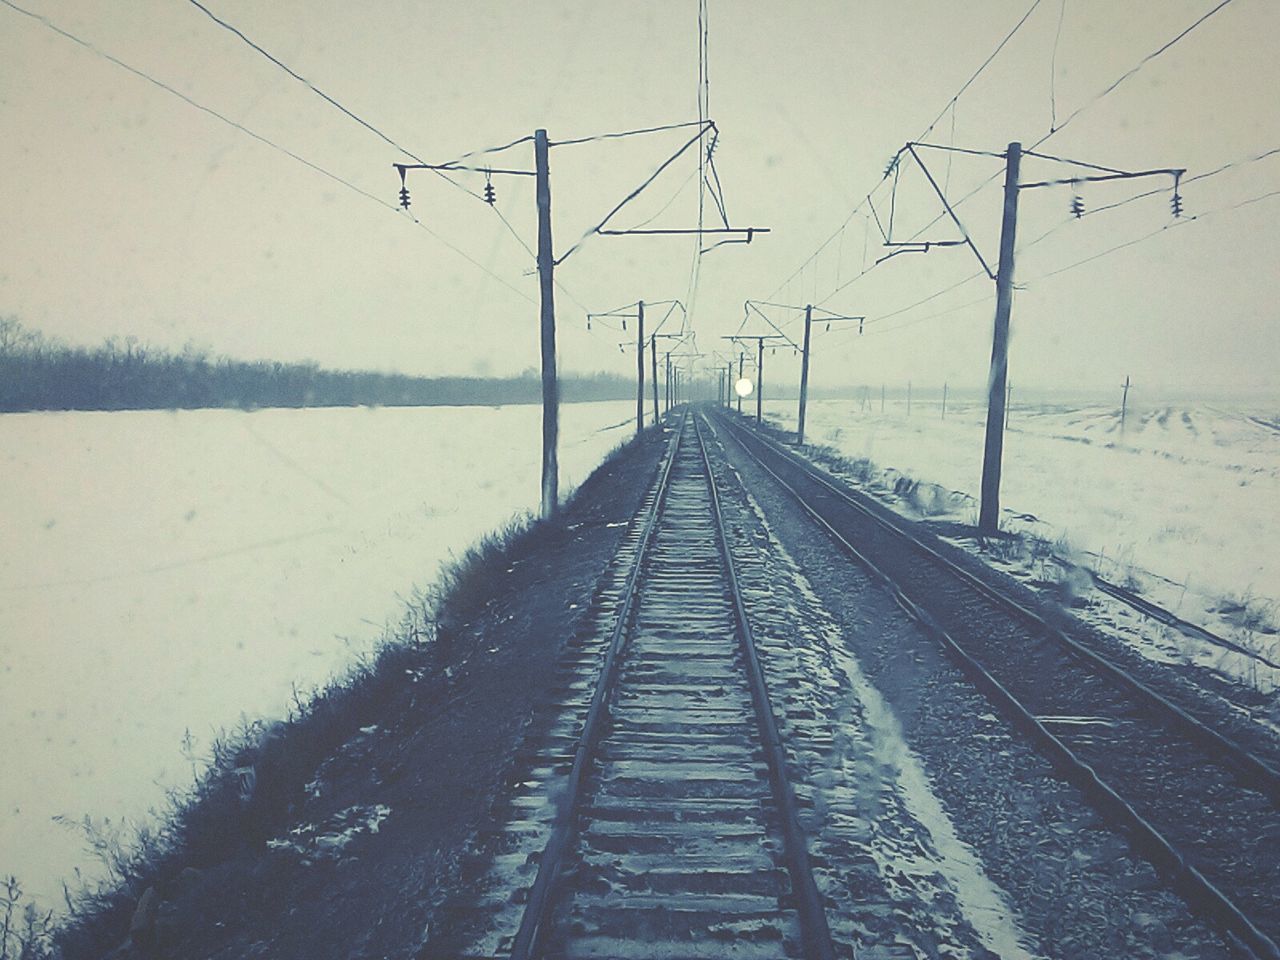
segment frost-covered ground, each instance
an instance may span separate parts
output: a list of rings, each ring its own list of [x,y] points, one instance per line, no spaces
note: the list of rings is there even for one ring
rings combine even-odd
[[[1280,432],[1280,416],[1264,405],[1176,405],[1130,410],[1122,432],[1115,406],[1047,404],[1013,406],[1006,435],[1001,497],[1005,528],[1036,536],[1057,555],[1140,592],[1183,617],[1280,660],[1280,644],[1273,629],[1280,624]],[[809,405],[807,441],[836,447],[845,457],[872,461],[872,485],[905,513],[976,523],[986,405],[949,403],[944,421],[938,402],[915,404],[909,418],[904,404],[890,403],[883,414],[874,400],[868,406],[856,401],[820,401]],[[1149,655],[1185,657],[1273,690],[1280,674],[1221,651],[1156,636],[1143,650]],[[795,402],[765,403],[766,416],[787,429],[795,429]],[[902,478],[926,484],[912,491]]]
[[[484,407],[12,414],[0,416],[0,481],[4,551],[0,558],[0,735],[5,757],[0,785],[0,875],[16,873],[27,892],[53,906],[77,869],[99,875],[80,832],[51,818],[145,819],[149,808],[163,806],[165,789],[188,785],[194,772],[182,744],[188,730],[201,757],[216,731],[247,717],[283,715],[296,687],[304,691],[344,671],[397,621],[415,588],[428,586],[451,555],[538,502],[540,407]],[[581,482],[608,451],[631,435],[633,403],[611,402],[561,407],[561,494]]]

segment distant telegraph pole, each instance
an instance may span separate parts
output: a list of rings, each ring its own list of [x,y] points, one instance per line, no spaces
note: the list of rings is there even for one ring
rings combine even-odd
[[[1120,426],[1122,433],[1124,429],[1127,409],[1127,397],[1130,387],[1130,377],[1126,374],[1126,379],[1123,385],[1122,402],[1122,406],[1120,416]]]

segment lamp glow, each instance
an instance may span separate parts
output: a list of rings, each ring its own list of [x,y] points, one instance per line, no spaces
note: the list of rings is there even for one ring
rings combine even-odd
[[[736,394],[740,397],[744,398],[750,395],[754,389],[754,385],[750,379],[743,377],[736,381],[734,388]]]

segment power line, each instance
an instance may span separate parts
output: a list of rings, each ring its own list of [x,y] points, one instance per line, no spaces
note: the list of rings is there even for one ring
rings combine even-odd
[[[481,194],[468,188],[438,169],[434,169],[415,153],[396,141],[383,131],[324,91],[248,36],[240,29],[218,16],[199,0],[187,0],[222,28],[232,33],[255,51],[345,115],[402,153],[429,168],[436,175],[456,188],[479,200],[486,200]],[[532,259],[536,257],[531,248],[494,204],[488,204],[508,232]],[[526,136],[505,145],[476,153],[498,152],[531,140]]]
[[[1050,83],[1050,95],[1051,117],[1050,130],[1056,129],[1056,68],[1057,58],[1065,16],[1067,0],[1061,0],[1060,11],[1051,58]]]
[[[637,187],[633,190],[606,215],[598,224],[588,230],[563,254],[554,262],[558,265],[578,250],[589,237],[598,233],[620,210],[634,199],[642,192],[673,162],[695,143],[699,141],[708,127],[714,127],[712,121],[707,120],[700,128],[697,134],[683,145],[679,149],[660,165]]]
[[[1028,152],[1033,151],[1067,126],[1071,121],[1105,97],[1138,72],[1148,63],[1164,53],[1229,4],[1233,0],[1220,0],[1220,2],[1171,39],[1152,52],[1143,57],[1138,63],[1119,77],[1090,101],[1075,110],[1062,124],[1058,125],[1033,145]],[[951,205],[952,210],[957,209],[980,192],[996,181],[1002,171],[996,170],[993,174]],[[944,210],[909,237],[908,242],[913,242],[947,216],[948,211]],[[826,302],[842,290],[878,265],[880,261],[852,280],[843,284],[823,298],[822,302]],[[1035,3],[1011,33],[1001,44],[1002,47],[1022,24],[1039,3]],[[1050,159],[1082,166],[1090,165],[1040,154],[1043,159]],[[947,113],[945,107],[928,129],[930,129]],[[1144,195],[1149,195],[1160,191],[1153,191]]]
[[[550,147],[556,147],[581,144],[610,139],[615,139],[699,126],[706,124],[705,118],[698,120],[630,130],[600,134],[572,139],[548,142]],[[498,149],[507,149],[502,147],[480,152],[491,152]]]
[[[1167,188],[1162,187],[1141,192],[1118,201],[1086,210],[1077,217],[1070,217],[1056,224],[1034,239],[1019,246],[1019,251],[1028,249],[1081,219],[1123,207],[1140,200],[1167,193]],[[1280,154],[1280,146],[1239,159],[1229,161],[1211,170],[1189,177],[1184,176],[1181,180],[1182,185],[1200,182],[1217,176],[1234,169],[1251,165]]]
[[[1030,148],[1035,149],[1062,130],[1078,116],[1109,95],[1149,63],[1167,51],[1216,14],[1230,4],[1233,0],[1220,0],[1220,2],[1171,39],[1152,52],[1148,54],[1089,101],[1079,107],[1064,120],[1062,124],[1051,128],[1049,132]]]
[[[1030,6],[1020,19],[967,81],[960,88],[934,120],[916,140],[919,140],[928,135],[949,109],[979,77],[1014,36],[1028,20],[1043,0],[1033,0]]]
[[[914,140],[919,142],[929,135],[937,124],[950,110],[954,121],[954,110],[959,99],[986,69],[1028,20],[1044,0],[1032,0],[1031,4],[1009,32],[999,42],[992,52],[950,98],[939,113]],[[841,235],[853,218],[865,204],[871,204],[871,194],[878,190],[895,170],[902,151],[900,149],[877,183],[851,211],[839,228],[829,237],[789,276],[778,285],[769,295],[771,299],[806,268],[837,236]],[[823,303],[834,296],[834,292],[823,299]],[[954,141],[954,122],[951,136]],[[877,224],[880,217],[876,214]],[[921,230],[931,227],[932,223]],[[881,226],[882,235],[885,229]]]
[[[10,0],[0,0],[4,5],[29,18],[84,49],[177,98],[185,103],[339,184],[344,187],[418,226],[442,244],[527,301],[534,302],[525,293],[413,217],[404,217],[396,207],[331,171],[258,133],[212,108],[205,105],[173,87],[58,26],[44,16],[25,9]]]
[[[1063,129],[1079,115],[1108,95],[1139,71],[1148,63],[1165,52],[1229,4],[1233,0],[1223,0],[1160,47],[1143,57],[1138,63],[1123,74],[1090,101],[1078,108],[1060,125],[1052,128],[1048,133],[1033,144],[1025,153],[1032,153],[1040,146]],[[951,206],[958,208],[997,179],[1002,171],[998,170]],[[910,239],[914,240],[942,219],[946,212],[940,214],[914,234]],[[1041,155],[1044,159],[1060,159]],[[1143,195],[1152,195],[1157,190]]]
[[[1113,246],[1102,251],[1034,278],[1028,284],[1049,278],[1102,258],[1110,254],[1144,242],[1162,234],[1173,228],[1200,221],[1219,214],[1239,209],[1280,196],[1280,188],[1222,207],[1170,222],[1149,233]]]
[[[222,28],[232,33],[257,52],[295,79],[302,83],[327,102],[401,152],[421,163],[425,162],[411,151],[398,143],[382,131],[358,115],[291,68],[246,35],[241,30],[219,17],[199,0],[187,0]]]
[[[701,266],[707,180],[706,172],[710,151],[715,145],[715,138],[705,150],[701,141],[706,128],[699,128],[698,178],[698,232],[694,238],[694,245],[685,300],[688,304],[689,312],[686,318],[691,326],[696,304]],[[697,108],[699,122],[705,122],[709,116],[709,12],[706,0],[698,0],[697,26],[698,64]]]

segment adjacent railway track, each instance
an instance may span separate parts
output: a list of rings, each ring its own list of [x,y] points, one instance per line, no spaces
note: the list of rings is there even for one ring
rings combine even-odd
[[[1271,765],[1057,627],[1020,599],[974,574],[885,510],[771,439],[726,417],[715,417],[736,448],[767,475],[847,553],[882,583],[906,613],[937,637],[963,669],[1105,815],[1127,831],[1135,843],[1171,880],[1192,907],[1215,922],[1256,957],[1280,959],[1280,776]]]
[[[666,460],[607,592],[609,637],[601,655],[572,650],[563,681],[570,696],[534,756],[502,826],[503,850],[495,859],[484,920],[468,956],[537,957],[803,957],[823,960],[837,956],[811,866],[779,732],[726,540],[718,497],[698,423],[686,415],[674,431]]]

